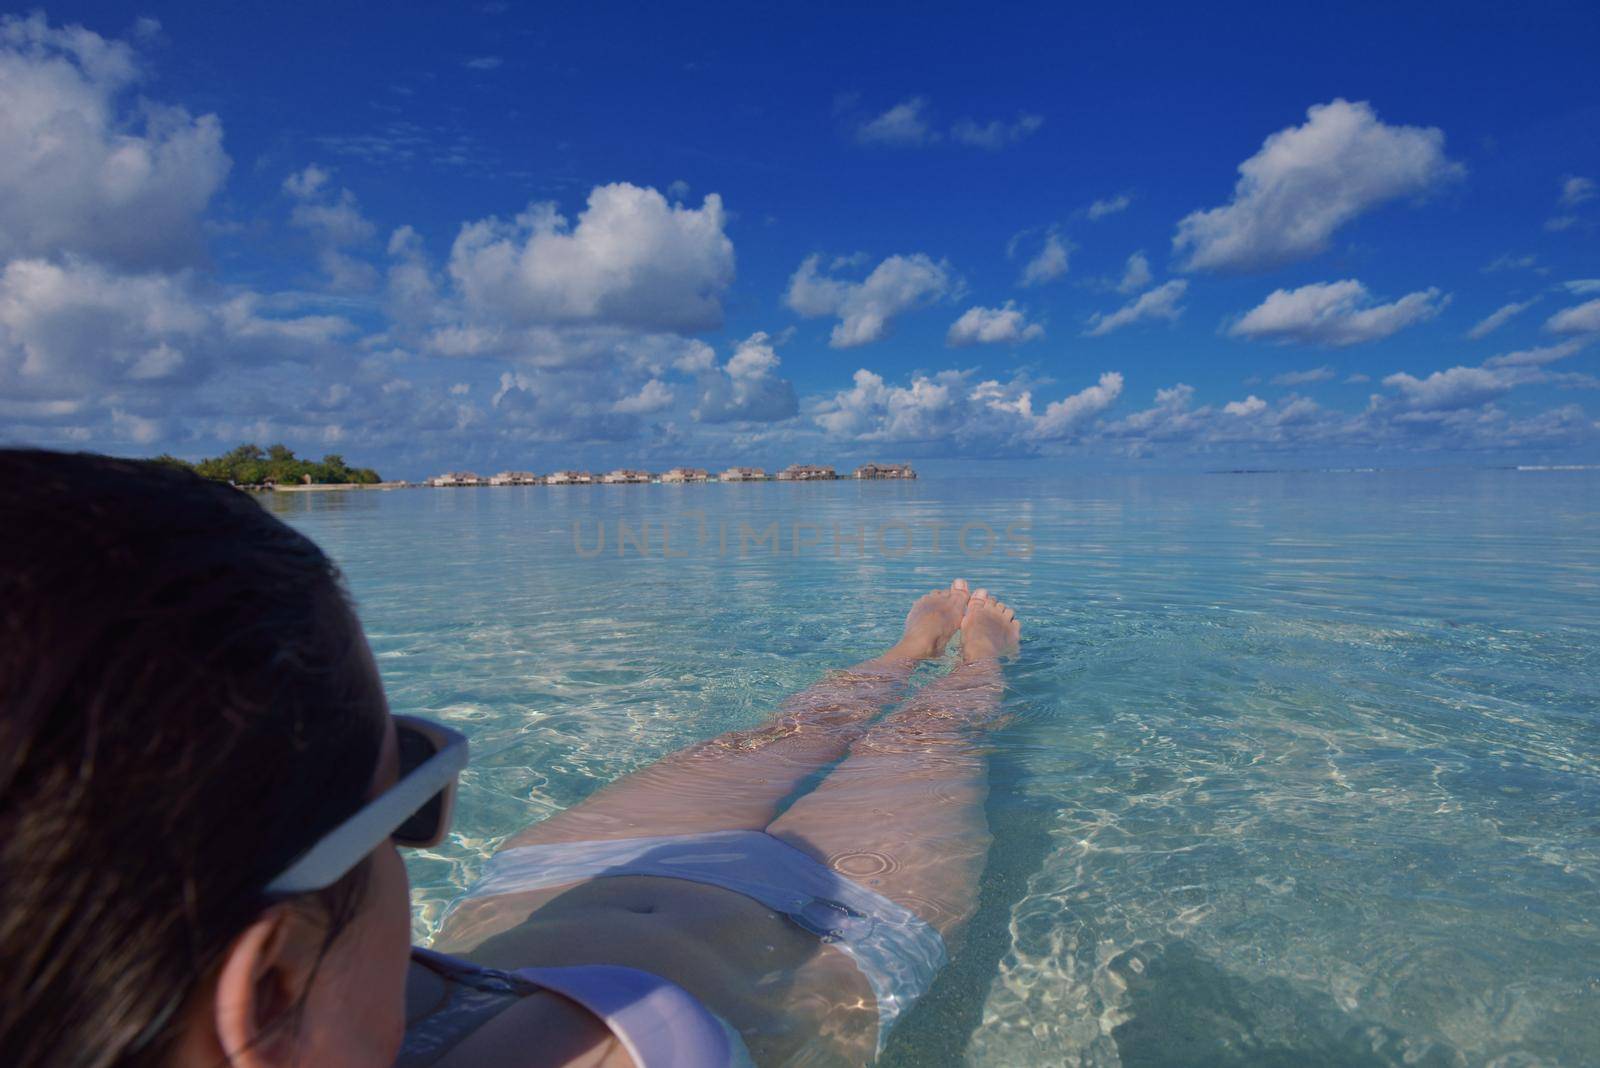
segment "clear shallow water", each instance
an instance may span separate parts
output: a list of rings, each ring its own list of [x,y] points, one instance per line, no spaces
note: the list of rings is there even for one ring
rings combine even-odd
[[[995,837],[980,910],[960,957],[895,1032],[883,1064],[1596,1064],[1600,1048],[1600,474],[1510,471],[676,486],[277,494],[267,505],[328,548],[349,576],[395,708],[437,716],[466,729],[476,747],[451,841],[410,863],[420,938],[502,838],[686,743],[760,722],[785,695],[890,643],[913,596],[960,574],[1005,596],[1025,622],[1023,655],[1010,669],[1010,722],[994,734],[989,818]],[[758,533],[779,522],[780,545],[740,543],[739,523]],[[623,522],[635,536],[619,558],[615,538]]]

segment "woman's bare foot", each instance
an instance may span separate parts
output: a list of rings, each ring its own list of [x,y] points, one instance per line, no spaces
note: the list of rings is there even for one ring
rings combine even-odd
[[[968,662],[992,659],[1017,651],[1020,638],[1020,623],[1010,608],[990,595],[986,589],[981,588],[970,596],[961,625],[963,659]]]
[[[960,627],[968,605],[968,585],[965,579],[956,579],[948,589],[934,591],[921,597],[913,606],[908,615],[903,637],[886,656],[897,659],[920,659],[936,657],[942,654],[946,645]]]

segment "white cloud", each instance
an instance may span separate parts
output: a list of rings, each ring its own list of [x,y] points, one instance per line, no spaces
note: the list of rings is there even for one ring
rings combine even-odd
[[[659,192],[623,182],[594,188],[574,227],[549,203],[535,204],[509,222],[494,217],[463,226],[451,250],[448,272],[470,314],[496,327],[542,324],[589,323],[685,333],[719,326],[723,311],[721,301],[734,276],[734,247],[723,231],[725,219],[720,197],[710,193],[698,209],[669,204]]]
[[[1312,384],[1332,380],[1335,376],[1335,372],[1326,366],[1301,371],[1280,373],[1272,378],[1272,384],[1278,386],[1295,386]]]
[[[1581,279],[1568,281],[1562,284],[1567,291],[1574,295],[1586,295],[1594,293],[1600,293],[1600,279]]]
[[[669,184],[666,191],[669,198],[676,202],[681,202],[686,200],[691,192],[691,188],[688,182],[678,178]]]
[[[1267,402],[1252,394],[1241,401],[1234,401],[1226,403],[1223,408],[1224,414],[1237,417],[1246,417],[1255,415],[1267,409]]]
[[[410,225],[404,225],[391,232],[386,251],[391,259],[387,274],[387,311],[393,323],[403,331],[413,328],[424,328],[442,314],[439,290],[439,283],[429,265],[422,238]]]
[[[1588,344],[1589,338],[1575,338],[1553,345],[1533,348],[1499,355],[1486,360],[1484,366],[1493,368],[1512,367],[1543,366],[1570,357],[1583,349]]]
[[[831,437],[878,442],[934,442],[984,450],[1032,450],[1041,443],[1067,439],[1082,434],[1093,419],[1113,404],[1122,391],[1123,377],[1114,371],[1102,374],[1096,384],[1047,405],[1042,413],[1034,413],[1032,391],[1024,380],[971,382],[971,372],[953,371],[914,375],[909,386],[890,385],[876,372],[861,368],[855,373],[852,387],[819,400],[812,415],[817,425]]]
[[[1132,196],[1127,193],[1120,193],[1110,197],[1093,201],[1085,211],[1090,220],[1096,220],[1125,210],[1132,204]]]
[[[323,196],[330,174],[312,163],[302,171],[291,175],[284,181],[284,187],[297,201],[291,212],[291,222],[332,245],[348,245],[370,240],[375,231],[374,225],[362,216],[354,194],[349,189],[341,189],[337,195]]]
[[[1175,252],[1187,252],[1186,270],[1256,270],[1308,257],[1324,250],[1333,232],[1359,215],[1397,198],[1421,194],[1464,171],[1444,156],[1444,133],[1436,128],[1385,125],[1367,103],[1337,99],[1308,109],[1306,123],[1270,135],[1259,152],[1242,163],[1232,202],[1221,207],[1192,213],[1180,221],[1173,243]]]
[[[1183,383],[1158,391],[1154,405],[1096,427],[1091,443],[1115,444],[1128,455],[1143,456],[1161,448],[1215,454],[1239,448],[1256,454],[1289,453],[1305,449],[1499,449],[1532,443],[1575,444],[1600,440],[1600,428],[1575,404],[1516,420],[1491,403],[1499,394],[1521,382],[1543,380],[1537,370],[1493,373],[1477,368],[1459,368],[1420,380],[1410,375],[1395,376],[1391,383],[1399,396],[1375,395],[1364,412],[1349,414],[1322,408],[1309,398],[1292,394],[1274,403],[1252,395],[1218,406],[1194,404],[1194,389]]]
[[[1559,344],[1508,353],[1494,357],[1477,367],[1456,366],[1421,377],[1402,372],[1387,376],[1382,383],[1398,391],[1404,407],[1416,411],[1441,412],[1482,405],[1519,386],[1544,383],[1570,387],[1595,388],[1600,383],[1587,374],[1554,372],[1548,366],[1575,355],[1585,347],[1591,339],[1576,338]]]
[[[1314,283],[1292,290],[1276,289],[1264,302],[1234,323],[1227,332],[1232,336],[1249,339],[1340,346],[1369,342],[1386,338],[1404,328],[1436,316],[1448,301],[1437,288],[1414,292],[1388,304],[1375,304],[1361,282],[1352,279],[1329,283]]]
[[[1457,366],[1419,378],[1404,372],[1392,374],[1383,379],[1383,384],[1397,390],[1408,407],[1429,410],[1448,410],[1481,404],[1509,390],[1514,383],[1505,376],[1487,368]]]
[[[691,340],[686,343],[684,352],[673,360],[672,367],[686,374],[699,374],[712,370],[716,364],[716,352],[710,345],[698,340]]]
[[[202,214],[227,175],[231,162],[222,147],[222,126],[214,115],[194,117],[184,110],[144,100],[124,108],[123,96],[141,77],[133,49],[79,27],[51,28],[41,15],[0,17],[0,260],[74,252],[126,268],[174,267],[198,262],[203,256]]]
[[[1052,440],[1066,437],[1079,429],[1089,420],[1107,410],[1121,394],[1124,383],[1123,376],[1117,372],[1104,372],[1096,384],[1066,398],[1048,404],[1031,429],[1028,436],[1040,440]]]
[[[1149,285],[1154,279],[1147,259],[1142,251],[1136,251],[1128,257],[1122,278],[1116,287],[1118,292],[1126,295],[1140,291]]]
[[[204,346],[214,322],[195,303],[182,280],[160,274],[123,277],[89,263],[59,264],[34,259],[11,261],[0,274],[0,384],[7,393],[53,397],[80,396],[122,383],[167,379],[192,362],[191,372],[203,372],[202,354],[186,355],[194,348]]]
[[[1547,219],[1543,226],[1546,231],[1555,233],[1564,232],[1580,226],[1589,226],[1581,216],[1573,213],[1575,209],[1600,195],[1600,188],[1593,179],[1584,176],[1568,175],[1561,180],[1561,190],[1557,203],[1565,212]]]
[[[642,428],[640,413],[618,409],[619,405],[627,408],[627,395],[618,395],[616,384],[589,375],[543,370],[502,372],[499,388],[491,400],[491,410],[499,424],[516,428],[519,441],[567,442],[582,441],[622,441],[636,437]]]
[[[256,293],[244,293],[224,301],[215,307],[215,315],[233,346],[243,342],[260,342],[255,353],[242,349],[234,353],[237,362],[247,364],[263,351],[275,361],[303,358],[294,356],[297,346],[315,353],[337,340],[355,332],[355,326],[344,318],[334,315],[305,315],[287,318],[260,314],[266,302]]]
[[[131,443],[146,446],[160,439],[164,431],[163,424],[159,421],[128,412],[120,408],[112,407],[110,412],[113,435]]]
[[[1600,332],[1600,297],[1563,310],[1550,317],[1544,327],[1547,331],[1559,333],[1589,333]]]
[[[0,268],[0,393],[15,397],[104,399],[107,391],[198,385],[224,362],[246,365],[312,357],[352,331],[351,323],[336,316],[267,317],[260,314],[260,299],[244,294],[219,303],[201,295],[187,274],[122,274],[95,263],[71,259],[60,262],[20,258]]]
[[[888,386],[880,375],[865,369],[855,371],[852,389],[837,393],[821,404],[814,419],[827,434],[861,440],[896,441],[934,440],[951,435],[958,429],[960,403],[964,381],[959,373],[945,372],[933,377],[916,375],[910,387]]]
[[[1515,255],[1506,252],[1482,268],[1483,272],[1490,273],[1507,270],[1517,270],[1526,269],[1539,270],[1537,257],[1533,254]]]
[[[327,277],[327,287],[330,292],[351,293],[370,291],[378,286],[380,277],[378,270],[369,263],[335,249],[326,249],[318,256]]]
[[[1089,328],[1084,332],[1088,336],[1102,336],[1135,323],[1148,320],[1176,321],[1184,310],[1179,304],[1187,289],[1187,281],[1179,279],[1169,281],[1141,295],[1118,310],[1109,314],[1093,314],[1089,321]]]
[[[914,148],[942,142],[946,135],[933,125],[927,98],[916,96],[902,101],[882,113],[859,122],[855,129],[855,138],[860,144],[898,148]],[[1043,116],[1023,112],[1013,121],[994,120],[982,123],[966,117],[949,127],[948,138],[957,144],[995,151],[1016,143],[1032,135],[1043,125]],[[840,104],[846,109],[853,107],[855,97],[849,96],[836,101],[836,111]]]
[[[1070,255],[1075,247],[1069,242],[1065,241],[1055,229],[1051,229],[1046,235],[1043,247],[1024,267],[1019,284],[1025,287],[1042,284],[1063,277],[1069,271]]]
[[[1044,328],[1036,323],[1029,323],[1024,312],[1016,307],[1013,301],[1008,301],[1000,308],[975,306],[967,310],[950,328],[947,335],[947,344],[956,347],[978,344],[1008,343],[1013,344],[1039,339],[1044,336]]]
[[[1600,193],[1594,180],[1584,176],[1567,176],[1562,181],[1559,202],[1561,206],[1571,208],[1594,198]]]
[[[874,342],[886,337],[894,317],[952,294],[958,288],[948,264],[919,253],[910,255],[893,255],[880,262],[864,280],[857,282],[820,273],[818,254],[807,257],[791,278],[784,302],[795,312],[805,317],[836,316],[841,320],[831,331],[830,346],[844,349]]]
[[[331,172],[313,163],[288,176],[283,183],[283,190],[296,201],[290,213],[291,223],[309,234],[317,250],[319,260],[328,277],[330,288],[337,292],[366,291],[378,284],[378,271],[371,265],[348,254],[345,249],[370,242],[377,228],[363,216],[355,195],[347,188],[334,192],[329,184]]]
[[[790,418],[798,413],[798,401],[792,384],[777,374],[780,362],[771,338],[765,332],[757,332],[739,343],[730,359],[720,368],[712,367],[700,376],[701,395],[692,416],[701,423],[774,422]]]
[[[1203,408],[1196,412],[1192,407],[1194,388],[1186,383],[1178,383],[1173,386],[1157,390],[1153,407],[1133,412],[1114,422],[1107,429],[1107,434],[1114,439],[1134,442],[1133,448],[1137,451],[1154,442],[1187,437],[1197,433],[1202,418],[1211,414],[1211,409]]]
[[[860,124],[856,131],[856,137],[859,143],[892,147],[915,147],[938,139],[937,131],[932,130],[926,116],[927,102],[923,97],[914,97],[893,106],[885,112]]]
[[[1009,123],[996,120],[981,125],[970,119],[959,120],[951,127],[951,136],[956,142],[993,151],[1021,141],[1039,129],[1043,123],[1043,116],[1023,113],[1014,121]]]
[[[645,382],[638,391],[615,401],[610,409],[617,413],[638,415],[659,412],[671,406],[674,400],[674,393],[671,387],[659,379],[652,378]]]
[[[1466,335],[1469,339],[1478,340],[1493,332],[1536,302],[1537,297],[1527,301],[1507,303],[1483,319],[1470,329]]]
[[[497,69],[502,65],[503,61],[502,57],[490,55],[490,56],[473,57],[465,61],[464,65],[467,69],[479,71],[488,71]]]
[[[321,191],[331,178],[330,172],[313,162],[300,171],[292,173],[282,183],[283,191],[295,199],[309,199]]]

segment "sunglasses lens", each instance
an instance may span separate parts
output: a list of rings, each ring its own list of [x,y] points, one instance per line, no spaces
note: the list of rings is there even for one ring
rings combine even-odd
[[[421,844],[434,842],[439,838],[446,794],[442,791],[430,798],[395,831],[392,837],[400,844]],[[400,777],[404,778],[438,752],[438,745],[424,733],[406,724],[397,724],[397,733],[399,753]]]

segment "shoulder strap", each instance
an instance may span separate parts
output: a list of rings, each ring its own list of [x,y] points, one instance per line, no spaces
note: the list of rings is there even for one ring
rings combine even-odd
[[[517,969],[509,974],[571,999],[603,1020],[639,1068],[723,1068],[734,1063],[728,1036],[719,1022],[694,996],[670,981],[641,970],[611,965],[591,965],[578,967]]]

